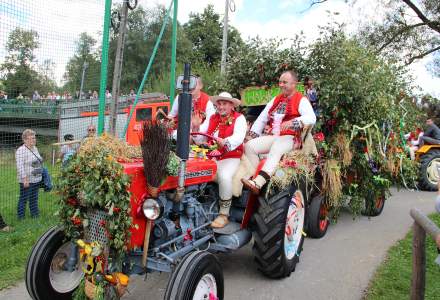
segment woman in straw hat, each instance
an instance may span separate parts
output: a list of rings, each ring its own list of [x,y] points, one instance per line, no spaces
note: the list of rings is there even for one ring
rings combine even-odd
[[[216,107],[216,113],[209,118],[209,125],[207,129],[204,133],[214,136],[219,147],[221,154],[217,161],[217,181],[219,186],[220,202],[220,207],[219,216],[210,224],[214,228],[222,228],[228,224],[229,212],[232,200],[232,179],[240,164],[240,158],[243,153],[243,142],[246,135],[247,124],[245,117],[241,114],[235,111],[235,108],[239,106],[241,101],[232,97],[228,92],[222,92],[217,96],[211,97],[211,101]],[[203,142],[203,137],[198,136],[195,142]]]

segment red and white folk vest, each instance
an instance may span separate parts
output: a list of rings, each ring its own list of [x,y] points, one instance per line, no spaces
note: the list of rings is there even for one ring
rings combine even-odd
[[[202,122],[205,121],[206,117],[206,111],[207,105],[210,100],[209,101],[210,96],[203,92],[200,92],[200,94],[199,98],[193,101],[192,105],[193,105],[192,109],[193,113],[200,115],[202,118]],[[177,129],[178,125],[178,117],[177,115],[174,119],[174,125],[175,123],[174,129]]]
[[[218,137],[223,139],[232,136],[234,132],[235,120],[243,114],[234,111],[228,116],[221,117],[218,113],[211,116],[208,127],[207,134],[212,135],[218,130]],[[227,151],[224,147],[218,150],[223,154],[219,159],[236,158],[241,158],[243,151],[243,143],[235,149],[231,151]]]
[[[275,99],[272,106],[268,112],[269,116],[269,125],[272,130],[273,119],[273,115],[281,105],[285,105],[284,116],[282,122],[289,121],[302,115],[299,112],[299,105],[301,100],[304,96],[299,92],[297,92],[291,96],[286,97],[282,94],[278,95]],[[280,135],[296,135],[296,132],[292,130],[284,130],[280,132]]]

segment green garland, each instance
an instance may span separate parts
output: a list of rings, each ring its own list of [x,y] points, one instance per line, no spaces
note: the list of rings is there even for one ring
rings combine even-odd
[[[77,239],[82,237],[82,232],[88,225],[88,221],[86,212],[88,208],[94,208],[106,211],[108,215],[105,222],[99,225],[104,226],[109,240],[109,246],[119,254],[126,250],[126,245],[129,238],[131,224],[130,211],[130,195],[128,191],[130,183],[130,178],[124,172],[123,167],[112,155],[109,150],[102,147],[93,148],[88,150],[86,155],[80,153],[74,156],[66,167],[62,169],[60,175],[56,181],[57,190],[60,196],[59,201],[59,209],[58,214],[63,225],[67,236],[72,239]]]

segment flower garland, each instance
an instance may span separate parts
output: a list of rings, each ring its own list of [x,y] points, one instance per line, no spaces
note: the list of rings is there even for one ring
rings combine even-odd
[[[89,225],[87,210],[93,208],[107,212],[106,220],[98,225],[103,227],[108,238],[110,248],[120,254],[126,250],[126,245],[129,238],[131,225],[130,210],[130,195],[128,191],[130,179],[124,172],[123,167],[115,158],[109,149],[96,142],[96,147],[89,145],[86,152],[80,150],[61,171],[56,183],[57,190],[60,196],[58,213],[67,236],[72,239],[78,239],[83,236],[83,232]]]

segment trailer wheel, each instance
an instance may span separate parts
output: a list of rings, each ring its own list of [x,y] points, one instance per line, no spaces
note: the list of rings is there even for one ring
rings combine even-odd
[[[368,216],[379,216],[382,212],[384,208],[386,198],[385,191],[381,191],[378,195],[371,193],[366,197],[365,202],[365,207],[363,211],[362,212],[363,215]]]
[[[328,209],[325,204],[325,200],[324,196],[320,195],[312,198],[310,206],[308,207],[307,216],[308,214],[307,222],[308,226],[307,227],[307,233],[309,237],[314,238],[322,238],[326,234],[329,224],[328,213]]]
[[[186,256],[179,264],[170,277],[166,289],[164,300],[187,300],[191,299],[195,300],[216,299],[222,300],[224,296],[224,285],[223,272],[217,258],[212,254],[206,251],[194,251]]]
[[[261,196],[258,198],[259,206],[257,213],[255,215],[255,229],[253,232],[254,241],[253,250],[258,269],[266,276],[270,278],[281,278],[288,277],[294,271],[301,252],[304,239],[303,233],[306,213],[305,199],[304,194],[301,189],[296,186],[292,186],[290,190],[285,190],[268,197]]]
[[[57,226],[50,229],[44,234],[40,238],[31,250],[27,263],[25,275],[26,275],[26,286],[29,294],[34,300],[55,299],[71,299],[73,293],[79,285],[83,277],[83,273],[80,268],[76,268],[73,272],[69,272],[63,269],[64,263],[70,255],[71,247],[70,241],[65,241],[65,235],[62,228]]]

